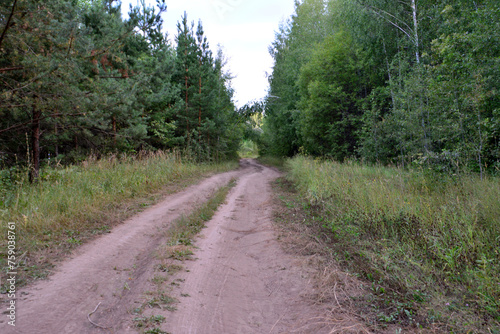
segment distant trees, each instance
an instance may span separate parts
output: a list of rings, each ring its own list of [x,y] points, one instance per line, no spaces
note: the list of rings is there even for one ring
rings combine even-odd
[[[267,151],[289,156],[300,150],[315,155],[328,156],[341,160],[350,157],[385,163],[415,163],[442,170],[498,171],[500,167],[499,74],[499,45],[500,5],[495,1],[443,1],[407,0],[397,2],[374,0],[306,0],[296,3],[296,13],[277,34],[271,50],[275,65],[270,80],[270,95],[281,97],[267,103],[264,140]],[[286,135],[289,140],[275,140]]]
[[[179,95],[172,107],[177,117],[178,128],[177,135],[181,137],[185,147],[192,151],[198,158],[208,158],[212,156],[227,155],[229,151],[234,154],[238,148],[241,131],[240,127],[242,120],[236,112],[232,100],[233,93],[228,84],[231,75],[224,73],[224,57],[221,51],[214,57],[211,51],[200,21],[195,32],[193,23],[189,25],[185,14],[182,21],[178,23],[178,29],[176,55],[176,60],[173,78],[175,82],[181,82]]]
[[[299,124],[303,147],[309,154],[328,156],[341,160],[349,156],[356,149],[358,124],[362,113],[360,101],[365,98],[369,91],[365,88],[370,85],[367,77],[363,72],[363,55],[352,42],[346,33],[340,31],[325,38],[312,53],[311,60],[302,67],[298,80],[299,91],[301,95],[301,99],[298,105],[301,112]]]
[[[231,99],[233,93],[228,87],[230,78],[223,70],[223,55],[212,56],[200,21],[196,36],[184,17],[179,27],[176,48],[172,47],[163,33],[161,14],[167,9],[164,0],[158,0],[154,8],[143,1],[136,7],[131,7],[128,20],[122,19],[120,8],[113,0],[49,0],[41,2],[32,0],[11,0],[0,3],[0,165],[8,165],[25,160],[29,162],[33,181],[37,178],[41,160],[50,156],[72,162],[92,152],[122,151],[127,152],[143,149],[156,149],[181,148],[201,160],[220,158],[235,154],[237,146],[235,142],[241,122]]]
[[[273,71],[269,78],[270,88],[265,112],[266,118],[264,125],[265,131],[261,146],[261,152],[287,156],[297,153],[302,144],[299,132],[298,104],[301,98],[298,89],[297,82],[301,68],[310,58],[314,47],[324,39],[331,31],[327,21],[325,4],[323,0],[310,0],[296,6],[296,14],[287,22],[282,23],[274,41],[269,50],[275,61]]]

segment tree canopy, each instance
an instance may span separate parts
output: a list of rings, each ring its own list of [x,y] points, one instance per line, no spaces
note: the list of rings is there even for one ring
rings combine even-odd
[[[136,7],[130,6],[128,19],[122,18],[120,4],[113,0],[49,0],[41,2],[34,0],[11,0],[0,3],[0,164],[11,165],[17,162],[26,162],[30,164],[32,178],[37,179],[40,162],[50,157],[67,162],[77,161],[91,153],[122,152],[178,148],[199,160],[221,159],[236,154],[243,123],[232,101],[231,77],[224,69],[224,55],[220,52],[213,56],[200,20],[196,32],[185,15],[178,27],[175,46],[171,45],[163,31],[161,14],[167,10],[165,0],[157,0],[156,6],[150,6],[143,0]]]
[[[494,0],[466,1],[458,0],[448,1],[407,0],[399,1],[372,0],[297,0],[295,14],[281,26],[270,49],[275,62],[270,79],[269,99],[265,109],[263,147],[267,152],[288,156],[301,152],[341,160],[352,158],[373,162],[423,165],[450,172],[461,170],[483,172],[487,170],[498,173],[500,169],[499,72],[499,51],[500,5]]]

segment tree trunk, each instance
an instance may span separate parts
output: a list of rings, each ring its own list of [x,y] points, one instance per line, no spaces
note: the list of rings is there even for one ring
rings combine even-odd
[[[417,11],[416,0],[411,0],[411,5],[413,17],[414,29],[414,35],[416,51],[416,61],[418,65],[420,63],[419,48],[419,41],[418,28]]]
[[[56,138],[55,147],[55,151],[54,153],[56,158],[59,154],[58,137],[58,125],[59,124],[55,123],[54,127]]]
[[[383,39],[383,48],[387,70],[389,82],[389,85],[391,93],[391,99],[393,108],[396,108],[395,101],[392,78],[391,71],[388,59],[388,56],[386,48],[385,39]]]
[[[112,121],[113,139],[113,144],[115,148],[117,145],[117,124],[116,117],[114,116],[112,117]]]
[[[15,12],[16,7],[17,3],[17,0],[14,0],[10,14],[5,26],[2,33],[0,37],[0,48],[1,48],[3,40],[5,39],[6,34],[8,30],[11,26],[11,21]]]
[[[200,97],[201,99],[202,89],[202,80],[200,75],[199,82],[199,91]],[[200,101],[199,112],[199,127],[201,127],[201,114],[202,112],[201,103]]]
[[[201,145],[201,119],[202,111],[201,102],[200,100],[199,111],[199,117],[198,134],[198,141]],[[199,82],[199,94],[201,100],[202,88],[202,82],[201,75],[200,73]]]
[[[32,151],[32,155],[31,157],[32,161],[32,165],[30,171],[29,179],[31,183],[37,182],[39,177],[40,157],[40,125],[41,111],[36,108],[36,106],[33,106],[32,117],[31,141]]]
[[[483,139],[481,127],[482,120],[481,117],[480,110],[481,109],[477,108],[478,126],[479,141],[478,158],[478,162],[480,169],[480,176],[482,181],[483,179],[483,174],[482,157],[483,143]]]
[[[189,70],[186,66],[185,85],[185,105],[186,111],[185,109],[186,115],[186,122],[187,136],[188,146],[190,142],[189,125],[189,119],[188,100],[188,74]]]

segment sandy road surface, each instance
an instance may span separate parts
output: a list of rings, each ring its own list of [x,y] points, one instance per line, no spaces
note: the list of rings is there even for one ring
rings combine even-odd
[[[290,257],[281,250],[273,231],[270,219],[271,211],[270,182],[280,174],[251,160],[244,160],[240,170],[216,175],[179,193],[170,196],[160,203],[130,219],[104,236],[82,247],[58,268],[52,278],[20,291],[22,296],[18,303],[16,327],[7,326],[5,314],[0,321],[0,333],[52,334],[67,333],[135,333],[130,313],[138,299],[148,287],[153,273],[154,252],[163,240],[160,232],[181,214],[189,211],[193,204],[202,202],[232,178],[238,178],[237,185],[230,192],[226,202],[207,225],[196,242],[195,260],[185,262],[186,271],[178,274],[181,284],[176,293],[184,295],[175,312],[162,311],[167,320],[161,326],[163,330],[173,334],[201,333],[205,334],[268,333],[321,333],[324,329],[303,326],[305,318],[312,319],[315,315],[315,309],[300,296],[309,289],[308,279]],[[106,330],[93,326],[86,317],[99,303],[100,307],[91,318],[96,322],[111,328]]]
[[[315,317],[315,308],[300,296],[310,289],[307,276],[295,262],[293,258],[286,255],[279,246],[271,222],[271,190],[269,182],[280,175],[270,168],[260,166],[250,161],[253,165],[252,169],[240,178],[236,186],[229,194],[226,202],[207,225],[196,244],[199,248],[195,255],[198,259],[188,264],[188,272],[183,274],[180,293],[189,294],[190,298],[182,298],[177,311],[167,315],[167,320],[162,329],[173,334],[208,334],[225,333],[230,334],[271,333],[320,333],[326,331],[317,326],[306,325],[307,320]]]

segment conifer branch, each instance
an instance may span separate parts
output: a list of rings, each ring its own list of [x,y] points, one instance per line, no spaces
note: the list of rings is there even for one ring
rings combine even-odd
[[[32,123],[33,122],[37,122],[44,119],[53,117],[66,116],[73,116],[71,117],[85,115],[86,113],[69,114],[55,113],[53,114],[52,114],[30,120],[26,122],[14,125],[5,129],[0,129],[0,134],[6,132],[25,126]]]
[[[17,4],[17,0],[14,0],[13,6],[5,27],[0,38],[0,48],[1,50],[2,43],[6,35],[6,33],[10,27],[10,23],[14,14],[16,5]]]
[[[0,73],[12,71],[25,69],[24,68],[24,67],[12,67],[8,68],[0,68]]]

